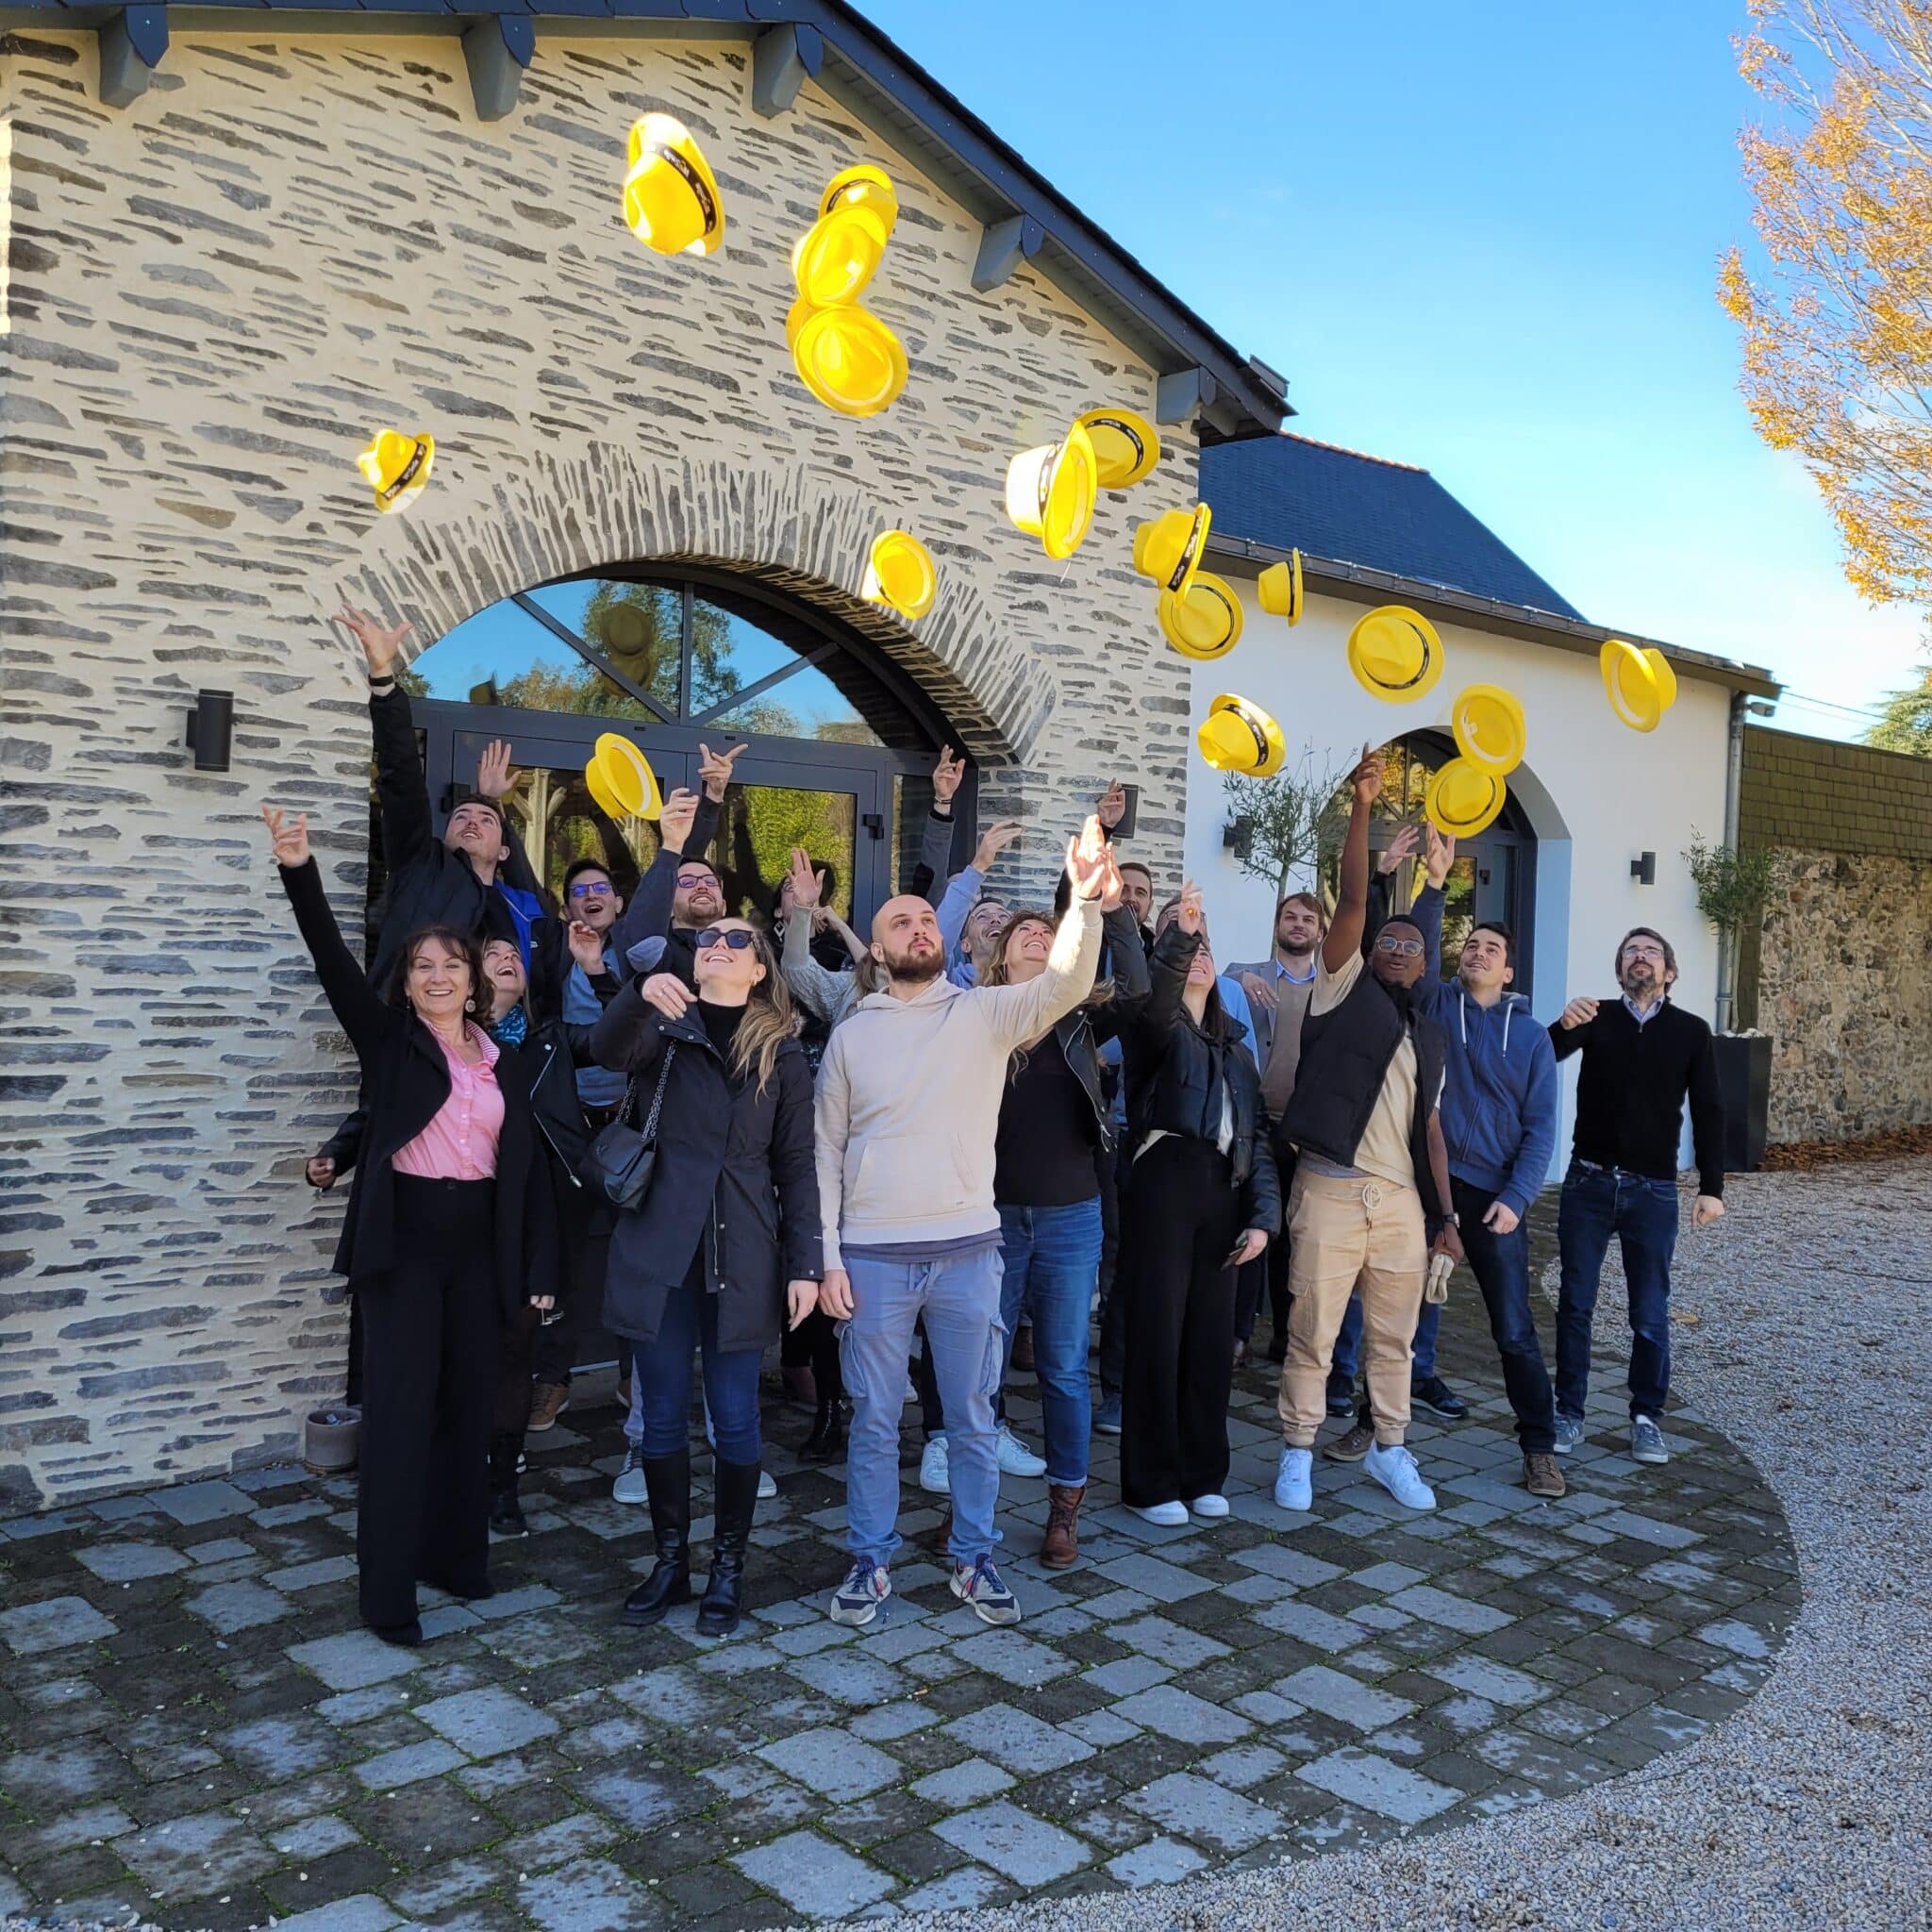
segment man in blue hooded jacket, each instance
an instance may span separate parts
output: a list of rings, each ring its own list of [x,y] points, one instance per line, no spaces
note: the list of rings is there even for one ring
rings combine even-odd
[[[1559,1496],[1566,1486],[1555,1455],[1555,1399],[1530,1308],[1526,1214],[1549,1173],[1558,1131],[1559,1082],[1547,1031],[1531,1016],[1528,999],[1508,990],[1514,975],[1514,936],[1500,922],[1479,921],[1466,937],[1455,980],[1440,977],[1443,884],[1455,859],[1455,841],[1428,830],[1428,883],[1408,914],[1424,938],[1424,972],[1415,991],[1416,1005],[1441,1024],[1448,1039],[1441,1117],[1458,1229],[1486,1306],[1524,1455],[1525,1484],[1533,1495]],[[1425,1303],[1415,1344],[1418,1358],[1432,1361],[1440,1306]]]

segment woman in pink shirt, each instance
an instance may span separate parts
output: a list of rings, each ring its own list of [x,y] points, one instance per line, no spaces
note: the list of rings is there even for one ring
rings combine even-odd
[[[384,1640],[411,1646],[424,1641],[415,1598],[419,1580],[466,1598],[490,1596],[488,1459],[502,1324],[528,1303],[547,1307],[556,1289],[556,1217],[532,1112],[529,1066],[500,1050],[478,1022],[491,1008],[475,938],[449,927],[429,927],[406,938],[388,996],[372,987],[343,942],[308,849],[306,815],[286,825],[279,810],[262,808],[282,878],[325,992],[361,1063],[367,1123],[334,1267],[348,1277],[363,1316],[363,1393],[358,1539],[362,1621]]]

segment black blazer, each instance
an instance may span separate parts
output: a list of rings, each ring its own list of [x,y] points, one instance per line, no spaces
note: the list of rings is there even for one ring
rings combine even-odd
[[[334,1266],[357,1293],[382,1292],[396,1258],[393,1155],[424,1130],[450,1095],[450,1079],[443,1052],[428,1027],[408,1009],[391,1007],[378,996],[344,945],[312,859],[298,869],[277,868],[325,993],[359,1059],[363,1080],[365,1131]],[[525,1301],[557,1293],[557,1222],[529,1091],[537,1066],[517,1054],[500,1053],[494,1073],[505,1102],[505,1121],[499,1141],[495,1196],[495,1257],[498,1301],[506,1317],[515,1315]]]
[[[647,1113],[666,1046],[676,1045],[666,1077],[654,1172],[641,1203],[618,1217],[606,1280],[605,1324],[612,1332],[649,1344],[657,1336],[668,1294],[683,1282],[701,1248],[707,1291],[716,1295],[720,1349],[763,1348],[783,1335],[789,1280],[823,1278],[822,1228],[813,1144],[813,1081],[797,1040],[783,1041],[766,1090],[733,1075],[694,1016],[666,1021],[631,982],[608,1007],[591,1038],[596,1058],[606,1067],[637,1075],[639,1120]]]

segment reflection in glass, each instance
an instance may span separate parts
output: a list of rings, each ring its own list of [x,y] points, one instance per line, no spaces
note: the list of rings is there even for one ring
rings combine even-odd
[[[767,918],[773,912],[778,884],[790,867],[793,846],[801,846],[828,875],[824,902],[849,922],[852,912],[852,883],[856,867],[856,797],[852,793],[763,785],[732,788],[726,798],[724,816],[708,856],[720,873],[728,909],[735,916]]]
[[[775,686],[735,707],[715,721],[705,721],[741,735],[754,734],[875,747],[883,742],[829,677],[814,666],[806,665]]]
[[[657,704],[669,717],[677,715],[683,603],[683,591],[675,588],[606,579],[587,579],[542,587],[527,593],[531,600],[580,637]],[[582,709],[586,707],[555,706],[558,708]]]
[[[591,800],[581,769],[567,770],[540,767],[522,770],[505,802],[539,880],[560,904],[564,871],[579,858],[595,858],[605,865],[619,893],[628,900],[635,891],[640,874],[651,863],[660,846],[656,823],[635,818],[613,822]]]
[[[491,606],[457,626],[415,658],[403,676],[409,694],[441,701],[508,707],[654,722],[653,713],[511,600]]]

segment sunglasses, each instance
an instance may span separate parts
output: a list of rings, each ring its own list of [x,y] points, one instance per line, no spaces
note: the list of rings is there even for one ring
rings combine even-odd
[[[569,887],[570,895],[574,898],[583,898],[589,896],[608,896],[612,894],[614,888],[607,881],[594,881],[577,880]]]
[[[1413,958],[1422,956],[1424,951],[1424,942],[1418,940],[1406,940],[1394,938],[1378,938],[1374,943],[1374,951],[1402,958]]]
[[[733,951],[741,951],[755,944],[756,935],[752,930],[741,928],[725,929],[708,926],[696,935],[696,945],[699,950],[708,949],[721,942]]]

